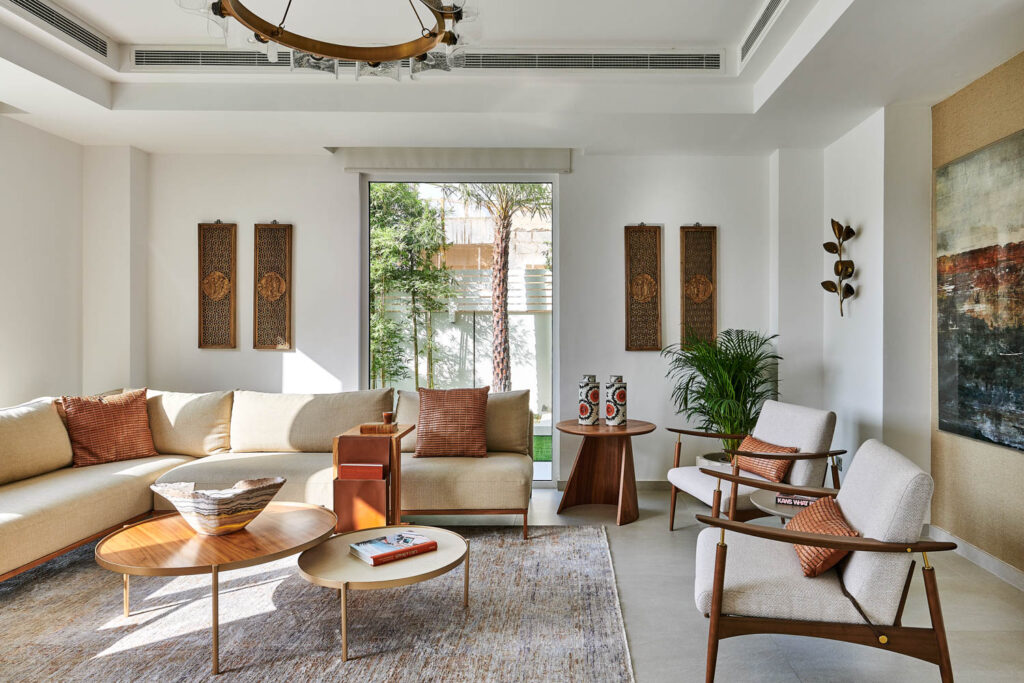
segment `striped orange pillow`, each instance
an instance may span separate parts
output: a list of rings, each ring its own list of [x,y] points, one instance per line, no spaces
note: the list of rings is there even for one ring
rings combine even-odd
[[[486,432],[486,415],[489,386],[476,389],[461,389],[441,390],[419,389],[419,414],[415,457],[459,456],[476,457],[487,457]]]
[[[786,525],[786,529],[795,531],[851,537],[856,537],[860,534],[848,524],[834,498],[827,496],[819,499],[799,512]],[[850,551],[796,544],[794,547],[799,558],[804,575],[808,577],[816,577],[836,565]]]
[[[737,456],[737,462],[740,470],[757,474],[772,482],[782,482],[793,460],[778,460],[752,457],[748,456]],[[751,436],[746,436],[741,444],[739,450],[775,454],[795,453],[799,450],[794,447],[782,447],[762,441]]]
[[[66,421],[73,452],[73,467],[79,467],[158,455],[154,445],[148,419],[146,389],[109,396],[72,397],[63,396],[61,400],[66,414]]]

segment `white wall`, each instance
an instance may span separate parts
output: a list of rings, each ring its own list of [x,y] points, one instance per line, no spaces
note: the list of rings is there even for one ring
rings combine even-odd
[[[825,272],[820,269],[821,242],[819,238],[823,208],[823,180],[824,160],[822,150],[779,149],[768,158],[771,245],[769,263],[770,330],[779,335],[778,350],[783,359],[779,364],[780,400],[823,409],[823,389],[824,371],[822,347],[823,313],[820,302],[823,292],[819,284]]]
[[[932,178],[931,149],[931,108],[924,105],[898,105],[885,108],[885,176],[884,291],[885,295],[883,372],[884,382],[884,413],[883,440],[928,472],[931,468],[931,397],[930,393],[931,299],[935,280],[931,249],[931,200]]]
[[[840,317],[836,295],[822,296],[823,323],[824,404],[837,413],[837,425],[832,447],[848,449],[844,461],[848,463],[857,447],[867,439],[883,437],[883,343],[885,119],[884,110],[879,110],[824,150],[824,213],[820,235],[822,242],[833,238],[828,223],[833,218],[856,229],[857,235],[844,250],[844,257],[854,260],[857,268],[853,282],[857,295],[844,303],[844,317]],[[822,251],[822,273],[830,274],[835,257]]]
[[[314,156],[153,155],[150,159],[150,196],[148,334],[148,382],[151,387],[175,390],[198,391],[232,388],[297,392],[326,392],[357,389],[361,382],[359,362],[361,308],[360,281],[364,258],[360,224],[359,175],[345,173],[338,160],[326,154]],[[293,331],[295,352],[259,351],[252,350],[253,224],[275,220],[293,224]],[[237,256],[237,348],[233,350],[201,350],[197,348],[197,224],[217,220],[238,223]]]
[[[0,268],[6,288],[0,326],[0,406],[16,404],[37,396],[79,392],[81,388],[81,335],[82,307],[80,287],[82,262],[81,219],[82,187],[82,147],[0,115],[0,206],[5,214],[0,224]]]
[[[679,225],[696,223],[718,226],[719,329],[737,327],[767,331],[769,322],[768,260],[768,175],[765,157],[671,157],[578,156],[572,173],[559,177],[558,302],[560,314],[559,378],[560,419],[574,419],[580,375],[595,372],[603,383],[611,373],[622,374],[629,385],[628,415],[658,424],[657,432],[633,439],[637,479],[662,481],[671,465],[674,439],[663,427],[685,425],[670,402],[671,383],[665,376],[667,361],[655,352],[625,352],[623,226],[637,223],[662,224],[663,344],[679,341]],[[578,438],[561,437],[560,479],[567,479],[578,444]],[[694,454],[715,450],[718,444],[694,438],[686,441],[686,459],[691,465]]]
[[[147,287],[146,270],[148,226],[148,155],[132,147],[84,147],[82,213],[83,257],[82,288],[83,310],[87,313],[83,320],[83,393],[97,393],[120,387],[144,385],[146,380],[146,325]]]

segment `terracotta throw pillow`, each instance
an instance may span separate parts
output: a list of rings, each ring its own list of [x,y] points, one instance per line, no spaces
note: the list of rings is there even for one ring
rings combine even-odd
[[[486,436],[486,415],[489,387],[475,389],[463,389],[441,390],[419,389],[419,414],[415,457],[459,456],[476,457],[487,457]]]
[[[860,534],[848,524],[834,498],[824,496],[802,510],[787,523],[785,528],[789,530],[838,536],[856,537]],[[808,577],[816,577],[836,565],[850,551],[795,544],[794,547],[799,558],[804,575]]]
[[[748,456],[737,456],[739,469],[759,475],[772,482],[782,482],[793,460],[778,460],[752,457]],[[799,450],[794,447],[782,447],[759,440],[751,436],[746,436],[741,444],[739,450],[754,452],[778,454],[795,453]]]
[[[146,388],[111,396],[65,397],[61,399],[67,418],[67,426],[73,453],[73,466],[80,467],[117,461],[148,457],[157,455],[149,425],[147,409]]]

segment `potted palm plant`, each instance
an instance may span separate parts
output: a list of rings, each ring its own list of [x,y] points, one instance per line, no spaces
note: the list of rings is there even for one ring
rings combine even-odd
[[[755,425],[764,401],[778,396],[777,362],[783,359],[775,351],[773,343],[777,336],[748,330],[731,329],[721,332],[713,341],[692,337],[664,349],[661,354],[669,359],[669,369],[666,375],[674,381],[671,398],[678,412],[705,431],[728,434],[749,434]],[[724,448],[737,448],[739,443],[723,442]]]

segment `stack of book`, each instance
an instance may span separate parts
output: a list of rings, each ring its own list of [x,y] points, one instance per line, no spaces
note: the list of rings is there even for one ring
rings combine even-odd
[[[383,435],[396,433],[399,425],[392,423],[388,423],[380,422],[378,423],[364,423],[359,425],[360,434],[365,435]]]
[[[350,544],[350,553],[372,566],[377,566],[398,560],[436,550],[437,542],[415,532],[409,531],[402,532]]]
[[[776,496],[776,504],[797,506],[802,507],[806,507],[817,500],[818,500],[818,497],[802,495],[777,493]]]

